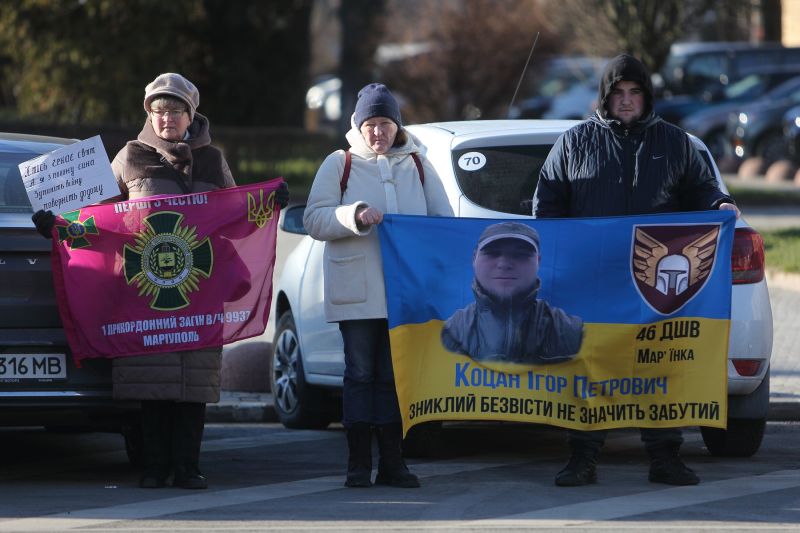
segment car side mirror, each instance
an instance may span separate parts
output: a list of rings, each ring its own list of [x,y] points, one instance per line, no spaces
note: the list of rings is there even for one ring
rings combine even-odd
[[[305,208],[305,204],[296,204],[288,207],[282,212],[280,227],[283,231],[290,233],[301,235],[307,235],[303,222],[303,217]]]

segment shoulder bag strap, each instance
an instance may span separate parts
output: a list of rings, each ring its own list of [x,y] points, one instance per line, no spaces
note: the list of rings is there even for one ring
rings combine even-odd
[[[345,164],[342,176],[340,182],[341,200],[347,187],[347,183],[349,179],[352,157],[350,152],[348,149],[345,153]],[[424,186],[424,172],[421,160],[416,153],[410,153],[416,166],[421,184]]]
[[[347,187],[347,183],[349,179],[352,158],[349,149],[345,151],[345,164],[342,176],[340,182],[341,200]]]
[[[412,157],[417,168],[421,184],[424,186],[424,182],[425,178],[422,163],[417,153],[411,153],[411,157]]]

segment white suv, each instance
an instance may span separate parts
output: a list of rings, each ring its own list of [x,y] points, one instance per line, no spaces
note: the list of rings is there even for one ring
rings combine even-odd
[[[530,218],[531,202],[541,166],[558,136],[577,122],[569,121],[509,120],[505,121],[467,121],[414,125],[407,128],[427,150],[426,155],[441,177],[456,216],[488,218]],[[271,383],[278,415],[284,426],[294,428],[324,428],[340,416],[340,395],[344,365],[343,345],[337,325],[325,322],[323,306],[322,243],[305,236],[288,257],[274,291],[273,318],[276,322]],[[733,280],[728,376],[729,403],[727,431],[702,427],[702,435],[709,451],[714,455],[751,456],[761,445],[769,404],[769,365],[772,347],[772,315],[764,273],[764,251],[761,236],[740,218],[736,227],[732,258]],[[302,222],[303,206],[293,206],[284,212],[281,229],[291,233],[305,233]],[[478,171],[464,171],[458,164],[460,157],[477,152],[485,157],[486,164]],[[718,170],[701,141],[692,138],[715,173],[722,189],[726,190]]]

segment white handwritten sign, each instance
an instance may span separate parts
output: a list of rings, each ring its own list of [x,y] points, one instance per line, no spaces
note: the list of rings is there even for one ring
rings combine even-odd
[[[89,139],[72,144],[25,162],[18,165],[22,179],[34,211],[49,210],[56,214],[62,214],[119,195],[120,191],[113,174],[103,145],[99,135]]]

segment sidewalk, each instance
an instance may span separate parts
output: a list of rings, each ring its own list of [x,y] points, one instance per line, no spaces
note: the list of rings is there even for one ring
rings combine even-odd
[[[770,420],[800,420],[800,328],[798,324],[800,317],[797,312],[800,307],[800,275],[790,275],[778,272],[768,274],[768,280],[773,318],[773,349],[771,363]]]
[[[206,423],[256,423],[279,422],[275,412],[272,394],[267,392],[246,392],[228,391],[222,390],[220,402],[216,404],[208,404],[206,412]]]

